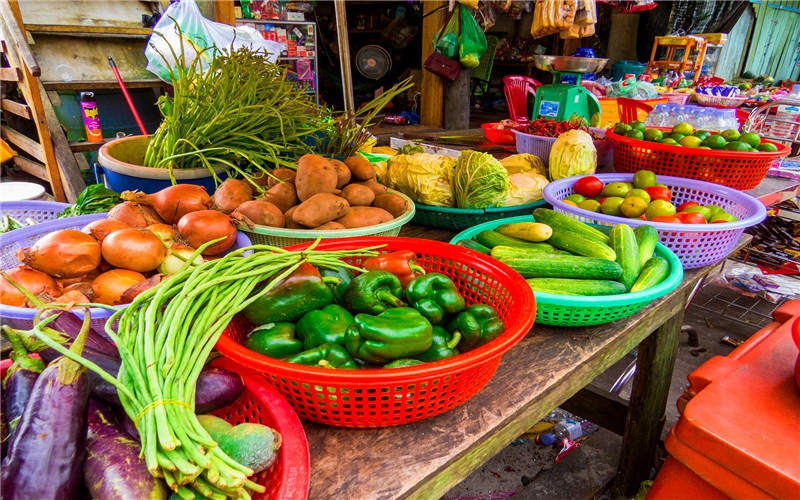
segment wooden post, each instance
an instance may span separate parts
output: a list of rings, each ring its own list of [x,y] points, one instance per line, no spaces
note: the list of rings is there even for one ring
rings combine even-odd
[[[451,130],[463,130],[469,128],[470,108],[470,80],[471,72],[467,69],[462,67],[457,78],[452,82],[445,83],[445,95],[444,128]]]
[[[420,117],[421,125],[437,128],[441,128],[444,123],[444,80],[423,68],[420,88],[421,94],[421,102]],[[422,63],[433,53],[432,39],[436,33],[443,24],[447,16],[447,9],[440,9],[448,3],[446,1],[423,1],[423,11],[424,15],[422,29]]]

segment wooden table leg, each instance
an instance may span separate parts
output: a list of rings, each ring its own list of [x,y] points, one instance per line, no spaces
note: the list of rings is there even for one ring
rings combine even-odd
[[[684,315],[682,309],[658,328],[639,345],[637,367],[634,379],[623,438],[621,455],[613,492],[614,498],[623,497],[630,498],[636,494],[642,481],[648,478],[652,467],[655,450],[659,439],[667,402],[672,374],[676,358],[679,335]]]

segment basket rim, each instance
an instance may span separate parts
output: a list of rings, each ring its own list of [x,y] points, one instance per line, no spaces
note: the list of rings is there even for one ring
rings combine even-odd
[[[412,219],[416,210],[415,202],[411,198],[404,194],[393,189],[387,189],[387,193],[392,193],[400,196],[407,202],[407,208],[405,212],[398,217],[390,221],[380,224],[352,229],[330,230],[297,229],[277,228],[266,226],[257,225],[252,229],[244,225],[237,225],[238,231],[265,235],[275,237],[281,237],[297,239],[309,239],[324,238],[324,239],[345,237],[364,236],[391,230],[402,226]]]
[[[4,213],[10,210],[43,210],[56,211],[61,212],[71,204],[55,201],[33,200],[20,200],[18,201],[11,201],[0,203],[0,210]]]
[[[417,203],[416,207],[417,211],[459,215],[483,215],[489,213],[494,213],[510,211],[514,211],[532,209],[547,203],[545,199],[541,199],[527,204],[511,206],[497,207],[493,207],[478,209],[473,209],[446,207],[439,207]]]
[[[572,187],[581,176],[570,177],[551,182],[543,190],[543,196],[553,207],[585,218],[599,220],[610,223],[624,223],[634,227],[645,224],[650,225],[660,231],[669,232],[687,232],[708,233],[742,229],[750,227],[762,221],[767,215],[766,207],[756,198],[743,191],[709,182],[673,176],[658,175],[659,182],[669,186],[690,187],[694,184],[701,184],[700,188],[709,193],[731,199],[741,204],[753,215],[736,221],[717,224],[683,224],[647,221],[626,218],[599,213],[568,205],[555,197],[556,190],[565,187]],[[618,173],[592,174],[605,183],[620,181],[631,181],[634,174]]]
[[[538,304],[577,307],[589,307],[594,308],[636,304],[646,301],[651,301],[675,289],[683,279],[683,267],[677,255],[670,249],[661,243],[656,244],[656,254],[666,259],[670,266],[670,273],[666,279],[657,285],[649,289],[637,292],[612,295],[596,296],[563,295],[544,292],[534,292]],[[493,229],[501,224],[517,222],[528,222],[535,221],[534,216],[520,216],[484,223],[459,233],[451,239],[451,243],[466,239],[470,239],[475,235],[484,230]]]
[[[725,160],[742,159],[771,160],[773,161],[786,156],[792,151],[789,147],[778,142],[767,139],[761,141],[773,144],[779,149],[775,152],[746,152],[723,150],[708,150],[696,148],[690,148],[631,138],[613,133],[613,127],[606,129],[606,136],[612,140],[630,146],[644,148],[657,152],[664,152],[686,157],[706,156]]]
[[[239,362],[246,362],[248,366],[275,374],[284,373],[305,377],[309,380],[322,380],[326,383],[352,383],[368,375],[370,384],[391,383],[407,383],[410,378],[440,376],[488,362],[505,353],[529,333],[535,320],[536,300],[533,292],[521,276],[508,266],[479,252],[441,241],[404,237],[371,236],[359,238],[335,238],[322,241],[316,246],[316,250],[352,250],[385,243],[391,249],[409,248],[415,251],[421,248],[430,253],[447,250],[449,256],[461,256],[461,262],[478,262],[494,276],[504,275],[518,285],[513,294],[516,302],[514,324],[507,324],[503,334],[486,344],[477,348],[450,358],[418,365],[387,370],[382,368],[351,370],[333,370],[291,363],[259,354],[247,349],[224,332],[218,340],[215,348],[225,356]],[[286,248],[295,250],[303,249],[315,242],[304,242]],[[531,314],[520,314],[528,310]]]

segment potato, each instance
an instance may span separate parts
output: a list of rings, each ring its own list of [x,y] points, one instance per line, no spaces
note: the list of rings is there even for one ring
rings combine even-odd
[[[312,229],[317,230],[341,230],[346,229],[343,225],[337,222],[333,221],[329,221]]]
[[[285,221],[284,215],[280,209],[272,203],[260,200],[251,200],[243,203],[239,205],[236,211],[251,220],[254,224],[272,227],[284,227]]]
[[[309,229],[309,227],[303,225],[295,221],[293,217],[293,213],[299,205],[295,205],[285,212],[284,213],[285,227],[291,229]]]
[[[229,178],[222,182],[217,188],[212,196],[212,200],[216,208],[220,211],[226,214],[230,214],[242,203],[253,200],[253,190],[251,184],[244,180]]]
[[[352,175],[348,167],[342,161],[334,159],[328,160],[333,164],[335,169],[336,169],[338,181],[337,182],[337,189],[341,189],[348,184],[351,180]]]
[[[259,200],[269,202],[273,204],[285,213],[290,208],[298,204],[299,200],[297,196],[295,185],[288,181],[286,182],[279,183],[269,188]]]
[[[268,176],[268,186],[271,187],[278,184],[282,181],[286,181],[294,183],[297,173],[295,170],[288,168],[284,167],[280,167],[271,171],[272,176]]]
[[[252,181],[257,185],[263,188],[269,187],[269,181],[273,178],[265,172],[261,171],[257,171],[250,174]],[[256,191],[256,188],[253,188],[254,192]]]
[[[375,194],[369,187],[357,184],[349,184],[343,188],[339,196],[347,200],[350,206],[371,206],[375,198]]]
[[[359,181],[366,181],[377,178],[374,166],[366,159],[360,156],[353,156],[344,160],[345,165],[348,167],[354,180]]]
[[[383,194],[387,191],[387,186],[381,184],[374,179],[369,179],[371,180],[360,182],[353,183],[356,184],[365,186],[369,188],[374,192],[376,196]]]
[[[326,222],[340,218],[347,213],[350,209],[349,203],[343,198],[330,193],[318,193],[300,204],[293,213],[292,217],[294,221],[308,227],[316,227]]]
[[[380,195],[376,196],[372,204],[373,207],[381,208],[391,213],[395,219],[407,211],[408,207],[407,201],[402,197],[393,193],[385,193]]]
[[[299,159],[295,181],[296,190],[300,202],[304,202],[316,194],[325,193],[331,193],[337,188],[338,178],[335,168],[327,158],[312,154],[306,154]]]
[[[349,229],[370,226],[386,222],[393,220],[392,215],[387,211],[381,208],[373,207],[356,206],[350,208],[347,213],[334,220]]]

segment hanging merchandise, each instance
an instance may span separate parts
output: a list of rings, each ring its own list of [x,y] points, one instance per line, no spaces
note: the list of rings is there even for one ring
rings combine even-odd
[[[467,7],[460,4],[456,7],[460,10],[459,16],[460,20],[459,55],[459,59],[462,65],[467,68],[477,68],[480,64],[480,59],[488,47],[488,42],[482,28],[471,14]]]
[[[560,31],[559,36],[562,39],[577,39],[587,37],[595,34],[595,24],[597,20],[596,5],[594,0],[578,0],[574,18],[574,23],[565,30]]]
[[[531,36],[534,38],[540,38],[569,29],[574,23],[578,0],[538,0],[535,6],[533,19],[531,27]]]
[[[596,0],[599,2],[616,8],[622,13],[626,14],[643,12],[651,10],[657,7],[655,0]]]
[[[443,28],[438,31],[433,39],[434,51],[426,60],[423,65],[423,68],[443,78],[453,81],[456,79],[459,73],[461,64],[457,60],[453,59],[458,53],[458,33],[460,28],[458,18],[459,9],[455,9],[448,14]],[[446,54],[452,54],[450,57]]]

